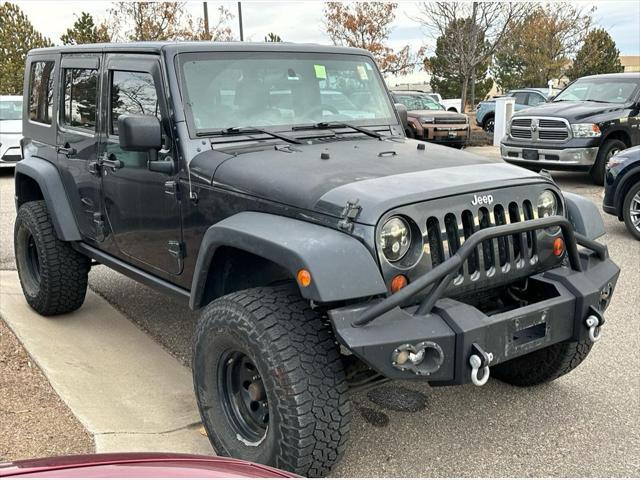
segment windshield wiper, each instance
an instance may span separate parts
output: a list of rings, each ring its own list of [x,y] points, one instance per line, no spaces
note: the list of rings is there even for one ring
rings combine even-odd
[[[602,100],[590,99],[586,99],[582,101],[585,101],[589,102],[604,103],[612,103]]]
[[[355,125],[349,123],[341,122],[320,122],[315,124],[310,125],[306,125],[294,126],[292,130],[322,129],[345,128],[350,128],[354,130],[374,138],[380,139],[384,138],[384,135],[374,131]]]
[[[219,130],[201,131],[197,132],[197,136],[226,135],[235,135],[242,134],[261,133],[266,134],[278,139],[294,144],[302,144],[303,142],[295,138],[290,137],[284,134],[261,128],[248,126],[246,127],[231,127]]]

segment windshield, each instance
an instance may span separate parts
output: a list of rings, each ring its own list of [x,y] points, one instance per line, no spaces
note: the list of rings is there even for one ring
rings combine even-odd
[[[640,76],[630,76],[627,78],[587,78],[578,80],[570,85],[554,98],[553,102],[566,101],[592,101],[623,104],[631,101],[640,84]]]
[[[402,104],[406,106],[407,110],[443,110],[442,106],[430,97],[426,95],[421,96],[415,95],[411,95],[395,94],[395,98],[397,102]]]
[[[258,127],[290,126],[326,122],[349,122],[362,125],[388,124],[397,122],[394,111],[376,67],[368,57],[355,55],[272,52],[210,52],[181,54],[177,57],[181,72],[181,81],[186,106],[197,132],[214,131],[228,128],[249,126]]]
[[[22,100],[2,100],[0,103],[0,120],[20,120],[22,117]]]

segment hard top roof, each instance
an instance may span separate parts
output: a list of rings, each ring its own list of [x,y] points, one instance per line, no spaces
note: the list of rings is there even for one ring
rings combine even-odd
[[[34,49],[29,52],[30,55],[57,53],[125,52],[138,53],[159,53],[163,51],[171,53],[200,52],[214,51],[227,52],[235,51],[242,52],[297,52],[320,53],[355,54],[371,56],[368,50],[346,47],[305,43],[271,42],[236,42],[182,41],[151,41],[147,42],[104,43],[58,46]]]

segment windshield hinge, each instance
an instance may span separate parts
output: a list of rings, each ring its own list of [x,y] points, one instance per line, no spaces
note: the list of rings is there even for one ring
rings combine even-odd
[[[341,213],[341,219],[338,223],[338,227],[342,230],[349,232],[353,231],[353,222],[356,220],[362,209],[362,208],[359,204],[358,206],[359,198],[354,201],[347,201],[347,202]]]
[[[168,250],[170,255],[178,259],[182,259],[186,256],[185,247],[183,243],[179,241],[172,240],[168,242]]]

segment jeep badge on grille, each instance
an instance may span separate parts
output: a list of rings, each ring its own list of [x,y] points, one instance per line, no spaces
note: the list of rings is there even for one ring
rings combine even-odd
[[[474,206],[481,205],[490,205],[494,200],[493,196],[489,194],[490,195],[484,195],[480,196],[478,195],[474,195],[473,201],[470,203]]]

